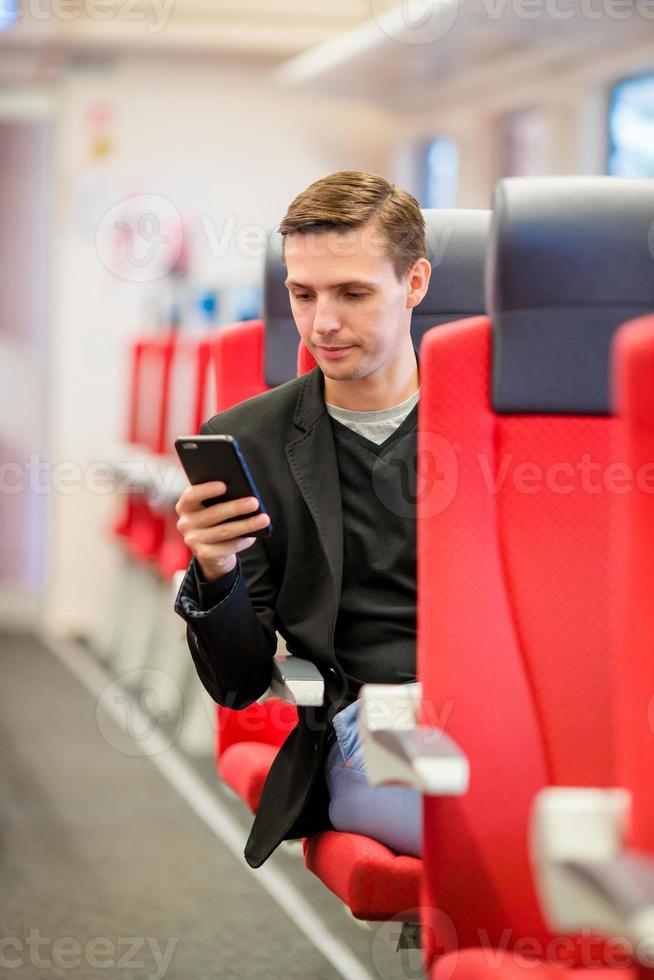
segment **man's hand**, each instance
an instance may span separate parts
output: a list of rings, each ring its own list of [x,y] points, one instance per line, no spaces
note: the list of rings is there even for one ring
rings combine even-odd
[[[256,538],[247,536],[267,526],[270,521],[268,515],[247,516],[258,509],[260,503],[253,496],[203,507],[202,501],[226,493],[226,485],[221,482],[208,482],[187,487],[182,493],[174,507],[179,518],[176,526],[198,563],[206,581],[215,581],[232,571],[236,564],[236,554],[252,546]],[[235,516],[243,519],[230,521]]]

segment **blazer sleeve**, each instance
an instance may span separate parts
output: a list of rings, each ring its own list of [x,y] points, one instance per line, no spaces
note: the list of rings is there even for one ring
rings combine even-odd
[[[272,661],[277,645],[275,626],[275,604],[278,590],[272,574],[264,541],[260,539],[239,555],[235,572],[225,577],[224,597],[214,594],[218,601],[208,608],[203,608],[193,560],[189,566],[175,601],[175,610],[187,623],[187,641],[200,680],[214,701],[224,706],[237,709],[245,708],[266,692],[272,678]],[[212,431],[204,426],[201,431]]]

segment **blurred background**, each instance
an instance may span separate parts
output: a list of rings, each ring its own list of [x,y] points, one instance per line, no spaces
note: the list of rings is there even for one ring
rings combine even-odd
[[[39,623],[57,635],[86,636],[97,627],[110,577],[115,493],[97,465],[126,434],[129,342],[137,335],[160,330],[217,332],[222,325],[261,314],[262,235],[278,223],[292,197],[315,179],[339,169],[374,170],[413,192],[424,207],[487,207],[495,180],[506,175],[601,173],[654,176],[654,3],[619,0],[464,0],[453,2],[350,0],[0,0],[0,474],[0,619],[6,623]]]

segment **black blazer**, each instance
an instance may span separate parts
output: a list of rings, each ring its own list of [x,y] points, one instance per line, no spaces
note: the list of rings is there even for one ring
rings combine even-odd
[[[197,595],[192,567],[188,570],[175,607],[186,621],[189,646],[200,680],[217,704],[243,709],[267,691],[271,678],[271,662],[276,646],[275,632],[282,634],[291,653],[315,663],[325,680],[325,704],[318,708],[299,708],[299,721],[282,746],[269,773],[245,851],[246,860],[251,867],[259,867],[282,840],[310,835],[329,827],[328,796],[323,774],[333,714],[344,704],[346,681],[334,654],[334,633],[340,598],[343,552],[340,484],[330,419],[324,405],[322,372],[318,369],[219,414],[203,425],[202,433],[226,433],[237,437],[275,529],[268,539],[259,540],[239,556],[237,579],[226,597],[206,613],[186,601],[183,608],[179,597]]]

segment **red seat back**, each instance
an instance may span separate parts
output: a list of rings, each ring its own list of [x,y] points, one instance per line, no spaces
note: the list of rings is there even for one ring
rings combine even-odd
[[[249,398],[269,390],[264,377],[265,326],[263,320],[253,320],[222,327],[213,338],[213,360],[215,375],[216,401],[214,412],[223,411]]]
[[[302,376],[312,370],[316,365],[316,361],[302,341],[298,347],[297,370],[298,376]]]
[[[130,351],[130,382],[127,443],[131,445],[141,446],[149,453],[157,455],[166,453],[167,442],[171,371],[176,341],[174,333],[163,336],[144,337],[133,342]],[[150,560],[156,556],[163,540],[164,526],[162,518],[151,511],[142,493],[129,493],[123,504],[120,515],[113,527],[114,534],[125,541],[132,556],[138,560]]]
[[[166,430],[166,454],[174,459],[174,441],[177,436],[199,433],[202,421],[213,412],[213,406],[215,402],[214,375],[211,369],[212,341],[207,335],[180,335],[177,340],[172,359]],[[169,580],[178,571],[185,568],[190,561],[191,553],[177,530],[177,515],[172,507],[165,515],[162,539],[158,553],[158,568],[164,579]]]
[[[297,722],[297,711],[294,706],[276,698],[271,698],[260,704],[254,704],[243,710],[239,711],[221,707],[218,712],[218,751],[219,755],[233,745],[244,741],[269,744],[280,746]]]
[[[543,949],[551,937],[537,905],[529,853],[528,824],[535,795],[547,785],[610,786],[615,782],[614,559],[615,449],[616,421],[609,415],[607,381],[609,340],[628,309],[637,310],[654,290],[645,277],[640,194],[654,205],[650,186],[575,179],[505,181],[499,186],[491,236],[488,292],[492,317],[432,329],[422,343],[419,453],[441,465],[432,490],[419,503],[419,675],[423,683],[425,722],[439,720],[468,756],[471,768],[470,791],[463,797],[425,800],[426,923],[435,930],[436,944],[448,949],[454,923],[458,946],[510,946],[527,936]],[[595,278],[604,265],[614,270],[613,279]]]
[[[422,515],[419,526],[419,676],[423,679],[425,721],[440,719],[471,760],[470,791],[460,799],[427,799],[424,855],[428,870],[430,905],[445,910],[456,926],[461,944],[499,943],[505,928],[544,940],[547,934],[536,904],[528,852],[527,826],[534,795],[546,785],[610,785],[613,780],[609,657],[610,597],[609,493],[586,494],[577,481],[570,494],[557,492],[536,474],[557,472],[559,465],[575,466],[586,451],[603,468],[610,462],[611,419],[496,415],[488,404],[491,322],[482,319],[436,329],[423,340],[419,451],[428,454],[434,433],[456,447],[458,474],[445,473],[445,481],[458,481],[452,503]]]
[[[168,424],[171,384],[171,373],[177,338],[175,334],[145,338],[137,342],[135,355],[136,359],[131,420],[132,441],[138,445],[144,445],[150,452],[159,454],[167,452]]]

